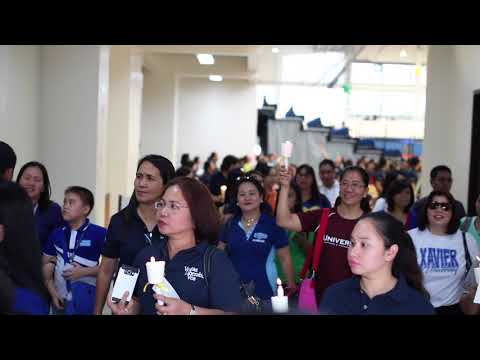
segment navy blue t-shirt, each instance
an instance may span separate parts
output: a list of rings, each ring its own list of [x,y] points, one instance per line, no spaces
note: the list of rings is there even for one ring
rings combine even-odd
[[[48,208],[42,211],[38,207],[36,210],[34,215],[37,232],[40,242],[42,250],[47,242],[48,238],[52,231],[61,226],[67,225],[66,224],[63,219],[62,215],[62,211],[61,206],[54,202],[51,202],[48,207]]]
[[[227,249],[230,259],[240,276],[242,282],[248,283],[253,280],[255,284],[255,293],[262,299],[269,300],[274,295],[272,287],[269,282],[267,269],[269,256],[272,249],[277,250],[289,246],[287,232],[276,224],[275,219],[266,213],[262,213],[258,222],[248,238],[244,230],[239,226],[240,216],[236,216],[227,222],[223,228],[220,235],[220,241],[227,243]]]
[[[112,216],[107,232],[105,244],[102,250],[102,256],[115,259],[119,258],[119,267],[124,264],[131,266],[137,254],[146,246],[159,241],[164,237],[159,231],[156,225],[150,233],[143,221],[138,215],[137,210],[134,206],[129,206]],[[126,219],[126,213],[128,210],[132,214],[128,223]]]
[[[165,261],[165,276],[182,300],[199,307],[222,310],[228,312],[239,312],[241,304],[240,286],[239,277],[230,261],[224,252],[216,249],[211,255],[210,272],[208,278],[208,287],[205,280],[204,265],[204,254],[209,245],[207,242],[203,242],[192,248],[178,252],[172,259],[169,258],[166,238],[158,243],[143,249],[137,256],[134,262],[134,266],[140,268],[140,272],[135,289],[134,294],[140,301],[142,314],[156,314],[154,294],[152,286],[148,286],[144,292],[145,286],[148,282],[145,263],[153,256],[156,261]]]
[[[393,289],[387,293],[376,296],[372,299],[360,288],[360,276],[355,276],[330,286],[324,293],[320,307],[320,313],[330,315],[434,315],[435,311],[431,303],[419,292],[408,285],[404,276],[402,275]]]

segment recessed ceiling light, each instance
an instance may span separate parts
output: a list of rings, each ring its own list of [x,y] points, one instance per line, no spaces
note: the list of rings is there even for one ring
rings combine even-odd
[[[408,56],[407,52],[406,51],[403,47],[400,52],[400,57],[404,58]]]
[[[275,47],[273,48],[272,49],[272,53],[279,53],[280,49],[279,51],[279,48]]]
[[[215,82],[219,82],[223,81],[223,77],[219,75],[210,75],[209,78],[209,80]]]
[[[214,57],[210,54],[197,54],[197,58],[200,64],[205,65],[210,65],[214,64]]]

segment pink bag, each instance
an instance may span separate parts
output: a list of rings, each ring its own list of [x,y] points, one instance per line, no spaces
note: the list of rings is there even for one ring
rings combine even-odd
[[[299,277],[303,278],[301,283],[298,298],[298,308],[306,312],[317,313],[318,309],[318,304],[316,296],[316,286],[315,275],[318,269],[320,256],[324,241],[323,240],[326,231],[330,209],[323,209],[319,229],[316,235],[314,250],[308,256]],[[313,263],[313,270],[310,278],[305,278],[305,276],[312,266]]]

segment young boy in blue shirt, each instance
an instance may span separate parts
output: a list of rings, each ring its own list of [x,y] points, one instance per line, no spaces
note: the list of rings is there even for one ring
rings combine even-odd
[[[89,222],[88,216],[94,207],[94,197],[90,190],[79,186],[73,186],[66,189],[62,213],[63,218],[69,225],[57,228],[50,235],[44,249],[44,274],[47,288],[53,301],[53,314],[64,315],[92,315],[94,311],[96,279],[101,252],[105,239],[107,229]]]

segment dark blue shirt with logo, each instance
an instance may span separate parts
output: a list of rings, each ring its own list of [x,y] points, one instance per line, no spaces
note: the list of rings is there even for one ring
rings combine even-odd
[[[274,294],[268,278],[267,269],[267,262],[272,249],[277,250],[285,247],[289,245],[287,232],[276,224],[275,219],[266,213],[262,213],[257,224],[248,237],[244,230],[239,226],[240,216],[238,215],[231,219],[223,228],[219,239],[227,244],[227,249],[230,259],[240,276],[241,281],[247,283],[253,280],[255,284],[255,293],[262,299],[269,300]]]
[[[201,242],[192,248],[178,252],[171,260],[169,257],[166,238],[159,242],[146,247],[138,254],[134,262],[135,267],[140,268],[140,272],[135,289],[134,294],[140,301],[142,314],[156,314],[154,294],[151,285],[147,286],[148,280],[145,263],[153,256],[156,261],[165,261],[165,277],[183,301],[199,307],[222,310],[228,312],[239,312],[241,304],[240,285],[239,278],[232,264],[224,252],[216,248],[211,256],[210,271],[208,275],[208,286],[205,280],[204,261],[204,254],[209,245],[207,242]]]

